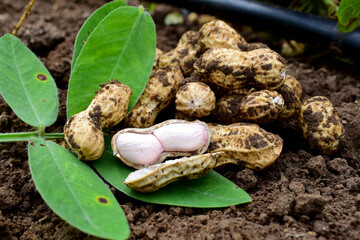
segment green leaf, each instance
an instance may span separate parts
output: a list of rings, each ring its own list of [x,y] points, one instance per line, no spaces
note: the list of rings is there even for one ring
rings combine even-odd
[[[126,166],[117,158],[113,156],[110,144],[110,137],[105,138],[106,142],[105,150],[101,158],[94,162],[93,165],[100,174],[104,178],[112,185],[122,192],[136,199],[153,203],[180,206],[205,208],[222,207],[251,202],[251,198],[246,192],[224,177],[214,171],[198,179],[192,180],[183,180],[171,183],[164,188],[152,193],[140,193],[133,190],[126,186],[123,182],[130,172],[135,170]]]
[[[39,138],[33,138],[28,145],[29,162],[30,168],[35,185],[43,199],[53,211],[70,224],[84,232],[103,238],[110,239],[125,239],[129,236],[130,232],[125,215],[115,198],[103,182],[88,165],[78,159],[69,151],[53,142],[43,140]]]
[[[339,30],[346,33],[352,31],[356,28],[360,26],[360,0],[342,0],[340,3],[338,13],[338,21],[337,25]]]
[[[67,110],[67,116],[69,117],[87,108],[99,87],[98,83],[106,83],[107,80],[116,79],[127,85],[132,89],[133,93],[130,100],[129,107],[130,110],[137,101],[145,87],[152,70],[156,46],[156,37],[155,26],[150,15],[141,8],[124,6],[114,10],[105,17],[98,25],[88,39],[77,59],[73,71],[71,75],[68,89]]]
[[[102,19],[115,9],[122,6],[126,6],[126,2],[123,0],[117,0],[106,4],[96,10],[86,21],[78,33],[76,40],[75,40],[73,57],[72,62],[72,67],[74,66],[78,56],[81,50],[89,37],[93,31],[98,25]]]
[[[57,117],[59,103],[57,95],[57,89],[54,81],[49,72],[37,57],[17,38],[9,33],[0,38],[0,92],[17,116],[30,125],[36,127],[45,126],[49,126],[54,123]]]

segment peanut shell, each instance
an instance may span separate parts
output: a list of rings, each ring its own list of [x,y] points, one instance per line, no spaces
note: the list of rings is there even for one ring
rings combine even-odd
[[[193,65],[198,58],[197,54],[199,50],[199,47],[197,43],[198,36],[198,32],[194,31],[187,31],[182,35],[176,48],[160,56],[158,63],[159,67],[165,67],[175,63],[179,64],[181,70],[184,76],[189,76],[194,69]]]
[[[224,96],[217,102],[215,111],[213,113],[220,123],[228,124],[243,121],[250,121],[255,122],[260,124],[273,122],[279,117],[283,109],[284,101],[282,97],[277,91],[262,90],[251,93],[247,95],[243,94],[235,95],[230,95]]]
[[[325,97],[320,96],[316,96],[308,99],[303,103],[300,113],[299,118],[299,124],[303,132],[304,137],[312,148],[318,149],[325,154],[332,154],[338,151],[340,140],[344,133],[344,129],[332,103]]]
[[[210,88],[209,86],[204,83],[200,82],[190,82],[180,87],[180,88],[176,94],[176,98],[175,102],[176,106],[176,110],[180,111],[191,117],[199,118],[210,115],[211,111],[215,108],[216,99],[215,94]]]
[[[212,170],[216,163],[216,161],[213,154],[202,154],[204,155],[199,155],[172,160],[160,164],[156,164],[133,172],[128,175],[124,182],[125,184],[134,190],[140,192],[152,192],[157,190],[165,186],[174,181],[181,179],[193,179],[198,178],[206,174],[211,170]]]
[[[247,168],[260,170],[273,164],[280,154],[283,146],[283,141],[279,136],[266,131],[261,128],[256,124],[237,123],[230,125],[224,125],[208,124],[211,135],[210,145],[207,152],[212,153],[218,153],[217,166],[226,163],[239,163],[243,162]]]
[[[114,81],[103,85],[91,102],[87,109],[89,115],[95,123],[99,121],[101,128],[110,128],[118,124],[125,116],[127,112],[130,98],[132,91],[127,85],[122,84],[119,82]]]
[[[246,44],[245,40],[238,32],[223,21],[219,20],[214,20],[205,24],[200,28],[199,33],[199,38],[198,42],[201,48],[201,51],[204,52],[211,48],[224,48],[239,49],[237,44]]]
[[[283,83],[285,79],[286,61],[277,53],[269,49],[258,49],[247,52],[243,52],[232,49],[218,48],[206,51],[194,64],[195,71],[206,81],[212,82],[220,86],[231,90],[243,88],[248,86],[252,86],[259,89],[267,89],[271,90],[279,88]]]
[[[154,124],[157,114],[172,103],[183,79],[183,76],[180,69],[177,65],[171,65],[164,68],[157,69],[153,71],[148,82],[144,91],[140,97],[138,101],[130,112],[126,116],[124,120],[124,127],[130,127],[143,128],[148,127]]]
[[[104,149],[104,140],[103,133],[101,129],[100,124],[96,124],[89,116],[87,111],[83,111],[77,114],[76,114],[69,119],[64,126],[64,139],[72,151],[77,154],[78,158],[82,160],[95,160],[99,158],[102,154]]]
[[[302,93],[302,89],[300,84],[293,76],[287,75],[286,74],[286,79],[283,85],[278,89],[276,91],[280,93],[284,100],[284,106],[279,118],[281,119],[285,119],[298,116],[300,112],[301,107],[301,103],[300,98]]]

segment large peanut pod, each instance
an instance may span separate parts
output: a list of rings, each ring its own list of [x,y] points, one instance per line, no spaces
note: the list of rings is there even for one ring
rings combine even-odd
[[[283,144],[283,140],[277,135],[268,132],[259,127],[257,124],[236,123],[231,125],[220,125],[208,124],[211,135],[211,140],[207,152],[212,153],[218,153],[217,166],[228,162],[237,164],[244,162],[246,167],[259,170],[269,166],[278,158],[282,150]]]
[[[95,160],[99,158],[102,154],[104,149],[104,140],[103,133],[100,127],[100,125],[95,123],[89,116],[87,111],[83,111],[77,114],[76,114],[69,119],[64,126],[64,139],[72,151],[77,154],[78,158],[82,160]]]
[[[219,20],[214,20],[205,24],[200,28],[199,33],[199,38],[198,42],[201,48],[202,52],[203,52],[211,48],[224,48],[239,49],[237,44],[247,44],[244,38],[233,28],[223,21]]]
[[[173,119],[174,120],[168,120],[148,128],[129,128],[121,130],[113,136],[111,143],[114,155],[127,165],[138,169],[144,167],[163,162],[167,157],[188,156],[198,155],[205,152],[210,143],[210,133],[207,124],[198,120],[193,122]]]
[[[211,82],[227,89],[239,89],[248,86],[253,86],[259,89],[269,89],[271,90],[279,88],[283,83],[285,79],[286,64],[286,60],[282,58],[279,54],[269,49],[258,49],[246,52],[243,52],[238,50],[222,48],[217,48],[215,49],[210,49],[203,54],[194,64],[195,71],[207,81]]]
[[[171,65],[164,68],[157,69],[153,71],[143,93],[140,97],[138,101],[133,108],[127,115],[124,120],[124,127],[130,127],[143,128],[148,127],[154,124],[157,114],[172,103],[183,79],[181,71],[177,65]]]
[[[279,117],[283,109],[284,103],[283,97],[276,91],[262,90],[260,91],[254,92],[247,95],[231,95],[225,96],[220,99],[217,104],[217,108],[214,112],[214,115],[218,118],[219,122],[224,123],[233,123],[243,121],[251,122],[255,122],[260,124],[273,122]]]
[[[299,118],[299,124],[303,132],[304,137],[312,148],[317,148],[322,152],[326,154],[333,154],[338,150],[339,146],[340,140],[344,133],[344,129],[332,103],[325,97],[320,96],[316,96],[308,99],[303,103],[300,113]]]
[[[176,48],[160,56],[158,63],[158,67],[165,67],[171,64],[178,63],[182,72],[184,76],[189,76],[194,69],[193,65],[198,58],[199,47],[197,43],[198,39],[198,32],[194,31],[187,31],[182,35]]]
[[[135,190],[141,192],[152,192],[157,190],[169,184],[170,183],[180,179],[195,179],[200,177],[206,174],[213,169],[216,163],[216,159],[214,158],[213,154],[202,154],[204,155],[199,155],[172,160],[170,160],[164,163],[154,165],[134,171],[128,175],[124,182],[126,185]]]

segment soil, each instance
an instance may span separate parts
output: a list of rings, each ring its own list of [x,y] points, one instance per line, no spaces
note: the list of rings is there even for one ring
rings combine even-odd
[[[338,153],[332,156],[323,155],[308,147],[292,121],[284,122],[265,126],[266,129],[280,135],[284,140],[284,149],[276,163],[264,170],[258,172],[238,166],[227,166],[217,171],[248,192],[254,201],[250,204],[217,209],[203,209],[166,206],[143,203],[126,196],[112,188],[127,217],[131,230],[131,239],[360,239],[360,71],[353,65],[343,64],[326,54],[327,49],[320,49],[319,54],[287,59],[289,63],[288,71],[300,81],[304,91],[302,100],[315,96],[326,96],[333,102],[345,128],[345,135],[341,142],[341,147]],[[0,239],[95,239],[69,225],[52,212],[44,202],[35,188],[29,170],[27,156],[26,143],[0,143]],[[66,119],[65,110],[66,90],[70,72],[73,45],[77,32],[87,17],[97,8],[107,1],[101,0],[53,1],[37,0],[32,12],[19,31],[18,37],[30,47],[50,71],[58,86],[61,105],[57,122],[48,131],[61,132]],[[175,26],[164,26],[163,21],[166,13],[180,10],[166,5],[158,4],[153,16],[157,25],[158,47],[164,51],[168,51],[175,47],[182,33],[189,29],[199,29],[199,25],[186,23]],[[28,1],[2,0],[0,4],[0,36],[11,31],[19,19]],[[5,102],[0,96],[0,132],[31,131],[30,127],[17,118]],[[279,42],[268,42],[264,35],[255,31],[249,31],[249,27],[232,24],[249,42],[262,41],[277,49]]]

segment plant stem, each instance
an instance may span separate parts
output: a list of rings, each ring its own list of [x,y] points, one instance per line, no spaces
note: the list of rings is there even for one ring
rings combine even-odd
[[[39,137],[39,133],[37,132],[22,132],[20,133],[6,133],[0,134],[0,142],[9,142],[26,141],[30,140],[33,137]],[[43,138],[48,139],[60,139],[64,138],[64,134],[62,133],[44,133],[42,136]]]
[[[13,30],[12,33],[15,36],[16,35],[19,29],[28,15],[30,14],[31,9],[35,2],[35,0],[31,0],[22,16],[19,21],[18,23]]]

